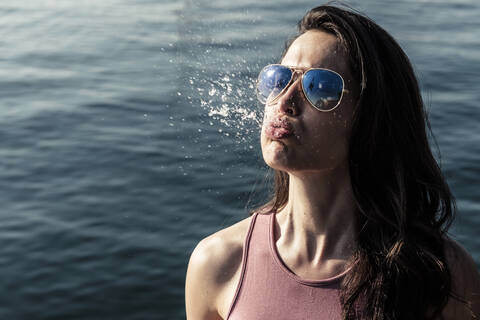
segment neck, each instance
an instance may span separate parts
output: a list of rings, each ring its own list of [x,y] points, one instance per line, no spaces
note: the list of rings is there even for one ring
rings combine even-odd
[[[350,178],[348,168],[342,167],[331,170],[318,172],[310,172],[303,174],[289,174],[289,196],[287,204],[277,215],[278,224],[277,229],[277,246],[282,246],[287,250],[298,254],[293,264],[301,265],[305,264],[320,266],[330,261],[341,261],[346,262],[352,253],[354,242],[355,218],[355,203],[351,187]]]

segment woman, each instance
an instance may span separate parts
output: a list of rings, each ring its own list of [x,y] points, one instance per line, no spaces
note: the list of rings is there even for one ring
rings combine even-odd
[[[371,20],[354,12],[331,6],[320,6],[307,13],[299,23],[299,35],[288,43],[279,65],[266,66],[260,74],[257,85],[258,98],[265,104],[265,116],[261,134],[262,155],[266,163],[275,170],[274,196],[269,202],[246,219],[206,238],[197,245],[190,259],[186,281],[186,310],[188,320],[227,319],[276,319],[473,319],[480,316],[480,278],[474,262],[465,249],[445,235],[455,212],[454,200],[429,147],[426,129],[427,121],[417,82],[408,58],[390,35]]]

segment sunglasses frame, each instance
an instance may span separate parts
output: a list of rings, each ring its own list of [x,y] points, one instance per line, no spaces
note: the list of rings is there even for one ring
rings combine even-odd
[[[290,69],[293,72],[287,84],[269,103],[275,102],[287,89],[292,83],[294,78],[295,73],[301,73],[301,78],[300,80],[303,94],[306,99],[310,104],[313,107],[317,110],[323,112],[329,112],[337,108],[342,100],[344,93],[350,93],[345,87],[345,82],[342,76],[337,72],[330,69],[324,68],[309,68],[305,70],[304,69],[292,66],[288,66],[280,64],[269,64],[262,68],[257,79],[256,84],[256,91],[258,100],[260,101],[258,87],[260,75],[265,68],[272,66],[279,66]],[[329,109],[325,110],[321,109],[314,105],[307,95],[304,88],[303,79],[305,74],[312,70],[323,70],[331,72],[339,76],[342,82],[342,91],[339,99],[336,105]]]

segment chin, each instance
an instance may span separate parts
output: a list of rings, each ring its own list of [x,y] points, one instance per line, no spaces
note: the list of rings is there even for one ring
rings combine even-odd
[[[286,145],[280,141],[268,141],[268,143],[262,145],[262,152],[263,158],[266,164],[273,169],[277,170],[286,171],[291,171],[294,166],[293,155],[288,151],[290,151]]]
[[[310,161],[306,162],[286,152],[279,151],[278,149],[274,150],[269,149],[265,150],[262,147],[262,152],[263,158],[266,164],[273,169],[295,175],[300,175],[320,173],[324,173],[336,170],[341,167],[347,165],[347,163],[333,163],[329,161],[318,159],[318,161]]]
[[[285,165],[281,163],[277,162],[273,162],[268,160],[264,158],[265,163],[271,168],[275,170],[284,171],[288,171],[288,166]]]

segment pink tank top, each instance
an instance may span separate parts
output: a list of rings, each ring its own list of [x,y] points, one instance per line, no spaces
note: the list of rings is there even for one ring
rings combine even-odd
[[[252,217],[249,229],[244,244],[240,279],[231,305],[227,316],[227,320],[328,320],[342,319],[342,311],[339,299],[339,293],[341,281],[348,270],[334,277],[322,280],[309,280],[301,278],[288,269],[281,259],[276,248],[274,234],[275,213],[265,214],[255,213]]]

